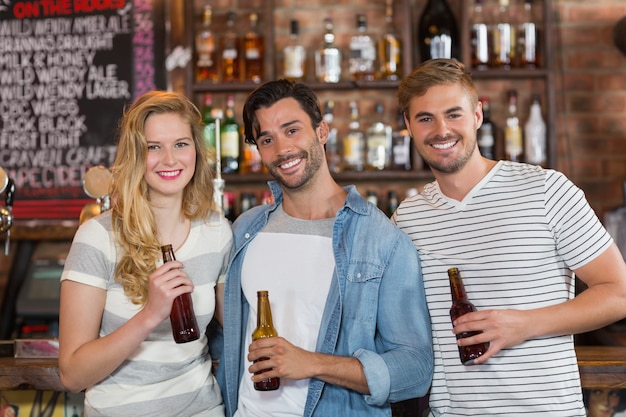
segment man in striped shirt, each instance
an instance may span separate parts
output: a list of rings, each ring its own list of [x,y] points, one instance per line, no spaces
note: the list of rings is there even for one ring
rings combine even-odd
[[[477,131],[483,120],[482,107],[470,76],[458,61],[445,59],[428,60],[401,82],[398,94],[400,106],[417,151],[431,168],[436,180],[425,187],[422,194],[404,200],[393,216],[397,226],[412,238],[421,258],[428,307],[431,315],[435,358],[435,372],[430,394],[430,416],[585,416],[580,383],[572,335],[602,327],[626,316],[626,267],[619,250],[594,213],[581,190],[559,172],[528,164],[489,160],[480,155],[477,144]],[[479,311],[464,315],[452,324],[449,315],[451,300],[447,271],[452,266],[460,269],[468,296]],[[488,341],[490,349],[471,365],[460,364],[457,345],[469,345]],[[574,274],[589,287],[574,298]],[[481,332],[457,341],[455,335],[465,332]]]

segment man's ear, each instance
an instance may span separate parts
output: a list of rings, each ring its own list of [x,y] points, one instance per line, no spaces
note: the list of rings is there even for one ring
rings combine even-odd
[[[322,120],[316,129],[319,140],[321,144],[325,144],[327,142],[329,133],[329,127],[326,121]]]

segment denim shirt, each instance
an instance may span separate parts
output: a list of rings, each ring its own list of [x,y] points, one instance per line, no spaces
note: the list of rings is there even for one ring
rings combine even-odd
[[[316,348],[316,352],[333,355],[355,357],[361,362],[370,391],[367,395],[313,378],[310,380],[304,412],[304,417],[346,415],[391,416],[390,403],[425,395],[430,385],[433,371],[433,356],[430,319],[426,304],[421,271],[417,252],[410,238],[394,226],[382,212],[361,197],[354,186],[349,186],[346,201],[337,213],[333,228],[332,244],[336,265],[324,310]],[[242,377],[249,377],[244,360],[250,341],[245,339],[249,307],[241,289],[241,271],[247,245],[266,225],[270,214],[282,200],[282,191],[276,182],[270,182],[275,204],[254,207],[241,215],[233,226],[235,246],[225,285],[224,318],[224,349],[218,370],[218,379],[224,398],[227,416],[232,416],[237,408],[239,383]]]

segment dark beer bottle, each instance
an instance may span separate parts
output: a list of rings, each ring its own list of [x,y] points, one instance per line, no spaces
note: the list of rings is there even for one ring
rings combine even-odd
[[[193,308],[191,293],[184,293],[174,299],[170,316],[171,325],[174,339],[176,343],[184,343],[199,339],[199,327],[197,323]],[[164,263],[175,260],[173,249],[171,244],[161,246]]]
[[[461,277],[460,272],[458,268],[449,268],[448,273],[450,286],[452,297],[452,305],[450,309],[450,315],[452,322],[465,314],[476,311],[475,307],[468,299]],[[465,346],[458,346],[461,362],[465,365],[473,365],[474,360],[484,354],[488,348],[488,343],[480,343],[480,344]],[[482,332],[465,332],[456,335],[457,340],[463,338],[471,337]]]
[[[263,338],[274,337],[278,335],[273,325],[271,310],[268,295],[268,291],[262,290],[257,292],[258,301],[257,302],[257,327],[252,334],[252,339],[255,340]],[[276,377],[265,379],[259,382],[254,382],[254,388],[259,391],[269,391],[278,389],[280,385],[280,379]],[[270,369],[265,369],[255,373],[256,374],[260,374]],[[260,358],[254,362],[256,362],[264,360],[269,358]]]

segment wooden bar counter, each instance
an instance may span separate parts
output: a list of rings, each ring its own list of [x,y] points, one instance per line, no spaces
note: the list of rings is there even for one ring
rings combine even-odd
[[[626,347],[590,346],[580,346],[576,349],[583,388],[626,389]],[[58,359],[32,359],[0,358],[0,391],[29,389],[36,390],[65,391],[60,381],[57,367]]]

